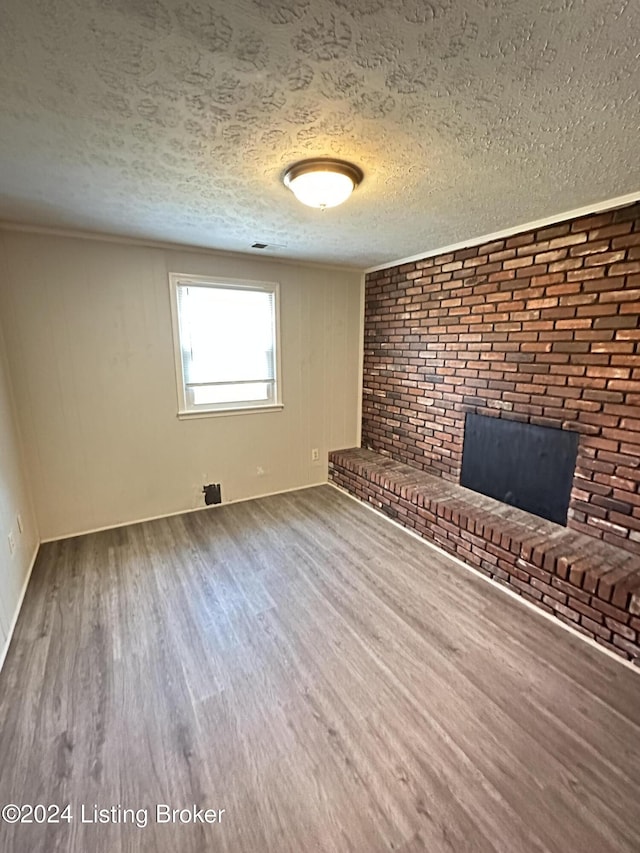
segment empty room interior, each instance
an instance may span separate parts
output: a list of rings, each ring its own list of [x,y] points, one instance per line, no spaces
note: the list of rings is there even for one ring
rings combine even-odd
[[[640,4],[623,0],[201,0],[3,0],[0,10],[0,853],[288,853],[639,853],[640,840]]]

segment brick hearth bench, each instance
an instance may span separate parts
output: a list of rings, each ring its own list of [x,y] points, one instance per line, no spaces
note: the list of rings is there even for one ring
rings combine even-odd
[[[403,464],[370,450],[356,448],[331,452],[329,459],[329,480],[352,495],[368,503],[484,574],[504,584],[530,601],[620,655],[640,664],[640,558],[619,548],[527,513],[443,479]]]

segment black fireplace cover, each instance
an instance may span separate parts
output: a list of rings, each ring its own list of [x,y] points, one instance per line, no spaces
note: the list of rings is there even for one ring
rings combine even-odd
[[[559,524],[566,525],[567,515],[575,468],[579,436],[575,432],[467,413],[465,423],[461,485]]]

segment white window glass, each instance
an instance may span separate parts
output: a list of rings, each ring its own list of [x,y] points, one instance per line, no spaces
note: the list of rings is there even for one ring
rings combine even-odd
[[[278,383],[277,338],[278,285],[272,283],[228,282],[211,281],[176,275],[171,276],[177,355],[180,407],[184,413],[279,405]]]

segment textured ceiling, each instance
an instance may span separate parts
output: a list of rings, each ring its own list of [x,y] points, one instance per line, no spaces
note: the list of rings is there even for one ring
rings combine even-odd
[[[370,266],[639,190],[640,162],[638,155],[640,2],[631,0],[230,0],[3,0],[0,9],[0,219],[97,231],[243,251],[257,240],[280,245],[271,252],[288,257]],[[282,171],[293,161],[320,154],[356,161],[366,173],[364,183],[343,207],[323,212],[303,208],[281,184]]]

